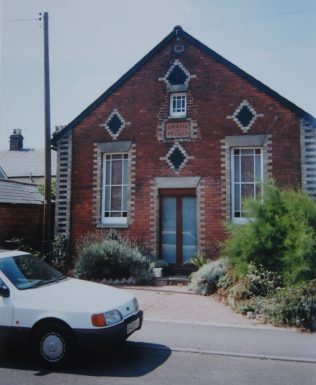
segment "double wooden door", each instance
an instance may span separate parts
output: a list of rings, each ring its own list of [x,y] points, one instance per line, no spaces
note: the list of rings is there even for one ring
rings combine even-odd
[[[160,254],[161,258],[170,264],[177,267],[181,267],[192,258],[197,251],[197,226],[196,203],[196,189],[162,189],[160,192]]]

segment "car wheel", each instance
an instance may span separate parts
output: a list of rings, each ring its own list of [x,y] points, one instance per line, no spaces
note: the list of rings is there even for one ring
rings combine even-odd
[[[71,330],[62,324],[54,323],[48,323],[50,324],[45,324],[35,331],[33,342],[33,353],[39,362],[46,367],[53,369],[62,367],[69,363],[74,353],[74,342]]]

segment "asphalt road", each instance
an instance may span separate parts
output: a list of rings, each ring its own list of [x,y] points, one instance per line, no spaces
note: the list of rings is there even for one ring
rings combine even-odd
[[[174,322],[157,322],[147,321],[141,331],[133,335],[130,341],[117,351],[98,352],[84,356],[66,371],[57,373],[40,370],[30,360],[28,355],[11,361],[2,354],[0,358],[0,385],[25,385],[38,384],[57,385],[132,384],[136,384],[209,385],[316,385],[316,335],[303,334],[298,332],[279,330],[281,331],[216,326]]]

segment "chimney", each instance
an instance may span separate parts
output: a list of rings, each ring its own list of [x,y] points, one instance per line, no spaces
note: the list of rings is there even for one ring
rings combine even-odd
[[[23,139],[24,139],[21,133],[21,129],[13,129],[13,133],[10,137],[10,151],[19,151],[23,150]]]

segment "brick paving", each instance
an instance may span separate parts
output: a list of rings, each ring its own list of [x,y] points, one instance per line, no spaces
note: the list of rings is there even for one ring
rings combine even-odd
[[[184,286],[168,286],[159,287],[125,287],[123,288],[131,292],[137,297],[140,307],[144,312],[144,319],[146,320],[193,323],[208,324],[226,326],[257,328],[274,328],[273,326],[264,324],[259,320],[253,319],[249,319],[245,316],[233,312],[231,308],[218,301],[212,296],[201,296],[191,292]]]

